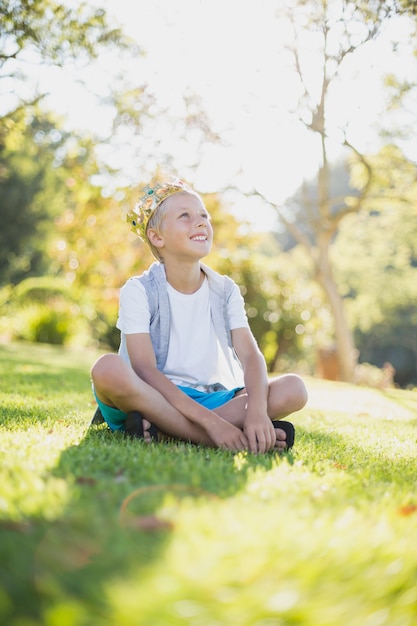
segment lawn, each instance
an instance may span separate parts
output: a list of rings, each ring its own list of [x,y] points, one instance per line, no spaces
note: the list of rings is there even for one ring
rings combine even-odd
[[[146,444],[110,434],[104,426],[88,428],[94,408],[88,370],[96,355],[88,351],[27,344],[0,345],[0,623],[6,626],[288,626],[414,626],[417,622],[417,492],[416,485],[417,391],[381,390],[308,379],[310,399],[306,408],[292,417],[297,429],[296,445],[291,453],[260,456],[211,450],[178,443]]]

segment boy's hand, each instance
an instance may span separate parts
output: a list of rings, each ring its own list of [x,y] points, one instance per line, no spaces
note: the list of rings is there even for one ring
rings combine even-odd
[[[208,434],[218,448],[234,451],[241,450],[247,450],[249,447],[248,439],[242,430],[226,421],[221,418],[212,422],[207,430]]]
[[[261,414],[253,415],[248,412],[243,429],[247,437],[249,444],[249,450],[254,453],[264,453],[274,448],[276,444],[276,433],[272,422],[268,416],[260,415]]]

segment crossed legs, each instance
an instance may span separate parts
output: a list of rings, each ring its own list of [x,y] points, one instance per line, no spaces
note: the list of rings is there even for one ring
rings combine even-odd
[[[286,434],[284,430],[279,427],[279,420],[304,407],[307,401],[307,391],[303,381],[300,377],[294,374],[286,374],[270,380],[267,403],[267,411],[270,419],[274,421],[274,425],[277,439],[276,448],[283,451],[286,447]],[[247,398],[247,394],[243,391],[223,406],[216,409],[216,413],[238,427],[243,429]]]
[[[191,422],[165,399],[159,392],[136,375],[133,369],[116,354],[107,354],[99,358],[92,368],[91,374],[96,394],[103,403],[117,408],[126,413],[133,410],[140,411],[145,418],[154,424],[162,432],[172,437],[184,440],[189,440],[195,443],[213,446],[213,442],[204,430]]]
[[[99,358],[92,368],[91,373],[96,394],[103,403],[116,407],[127,413],[134,410],[141,412],[145,419],[153,423],[162,432],[172,437],[203,445],[214,446],[213,441],[203,429],[189,420],[166,400],[159,392],[137,376],[133,369],[116,354],[108,354]],[[271,419],[278,420],[303,407],[307,400],[307,394],[303,381],[296,375],[288,374],[270,380],[268,397],[268,414]],[[243,427],[246,403],[246,393],[242,393],[215,410],[218,415],[239,428]],[[277,424],[276,428],[278,449],[285,449],[285,433]]]

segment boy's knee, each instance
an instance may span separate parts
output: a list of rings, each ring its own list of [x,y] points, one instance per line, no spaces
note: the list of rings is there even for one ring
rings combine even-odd
[[[304,382],[301,377],[295,374],[284,374],[276,379],[273,383],[275,392],[274,397],[280,408],[285,408],[285,411],[294,412],[303,408],[307,402],[308,398],[308,393]]]
[[[106,382],[111,378],[115,379],[114,378],[116,372],[118,367],[120,366],[121,360],[119,356],[115,354],[105,354],[100,357],[94,364],[91,369],[91,377],[95,385],[106,386]]]
[[[308,398],[307,388],[302,378],[296,374],[288,374],[285,376],[289,398],[294,406],[293,411],[298,411],[306,405]]]
[[[296,403],[298,408],[296,410],[302,409],[306,404],[308,400],[308,392],[305,384],[301,377],[297,375],[293,374],[292,377],[292,382],[294,390],[294,399]]]

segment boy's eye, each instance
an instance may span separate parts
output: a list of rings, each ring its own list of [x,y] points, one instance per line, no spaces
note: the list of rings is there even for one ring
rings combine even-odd
[[[206,220],[210,220],[210,217],[208,213],[202,213],[201,216],[202,219]],[[188,218],[190,216],[189,212],[185,211],[179,215],[180,218],[184,217]]]

